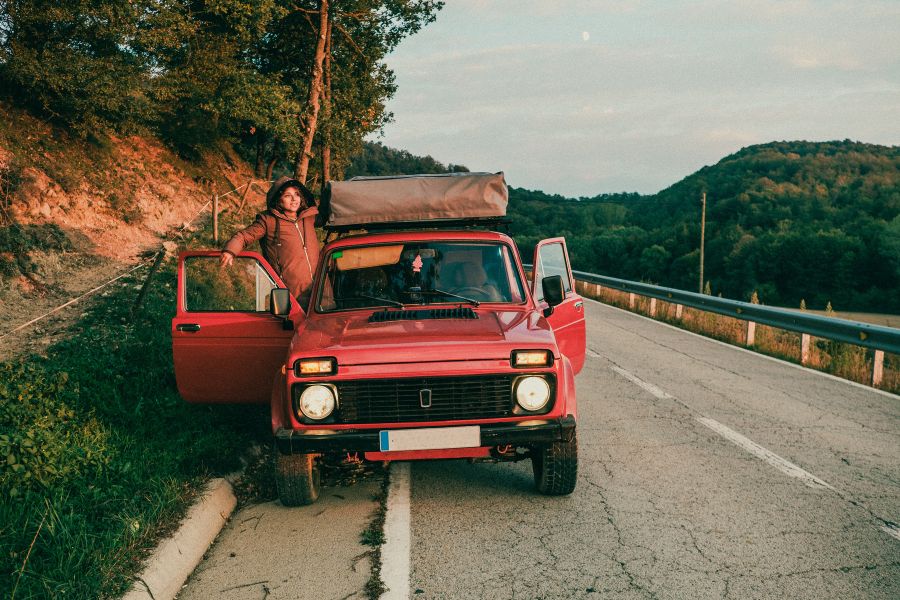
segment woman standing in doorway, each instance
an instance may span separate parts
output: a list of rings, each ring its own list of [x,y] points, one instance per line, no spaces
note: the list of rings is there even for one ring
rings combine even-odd
[[[267,194],[267,210],[256,215],[256,219],[251,225],[235,234],[224,246],[220,261],[222,266],[230,266],[236,256],[249,244],[258,240],[265,258],[276,271],[303,308],[307,307],[313,277],[319,256],[319,245],[315,229],[315,221],[318,214],[313,194],[298,180],[282,176],[272,184]]]

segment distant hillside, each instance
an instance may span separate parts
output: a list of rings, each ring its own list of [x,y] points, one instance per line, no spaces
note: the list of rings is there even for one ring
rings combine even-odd
[[[590,198],[574,199],[511,187],[509,213],[513,221],[512,232],[528,260],[534,243],[545,236],[565,235],[574,265],[577,269],[696,291],[699,277],[700,194],[705,190],[708,196],[705,276],[713,293],[747,301],[755,290],[764,304],[798,306],[803,299],[810,308],[824,308],[829,301],[835,309],[900,313],[900,148],[847,142],[778,142],[748,147],[689,176],[657,194],[644,196],[635,193],[603,194]],[[364,154],[354,161],[349,175],[465,171],[465,167],[442,165],[430,157],[421,158],[377,144],[367,144]]]
[[[777,142],[745,148],[703,169],[653,196],[612,195],[574,201],[549,200],[538,193],[512,193],[511,211],[519,244],[526,247],[542,236],[561,234],[567,237],[574,265],[579,269],[691,290],[698,288],[701,191],[708,192],[705,275],[713,293],[746,301],[755,290],[765,304],[798,306],[803,299],[810,308],[824,308],[829,301],[839,309],[900,313],[900,148],[846,142]]]
[[[349,166],[344,173],[346,180],[355,176],[378,176],[412,174],[426,174],[456,172],[469,172],[465,166],[451,164],[446,166],[429,156],[423,157],[415,156],[404,150],[393,149],[380,143],[365,142],[361,153],[352,158]]]

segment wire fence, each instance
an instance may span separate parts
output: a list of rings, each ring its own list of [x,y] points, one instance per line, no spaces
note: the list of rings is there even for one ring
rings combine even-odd
[[[102,290],[117,281],[149,265],[158,266],[160,260],[165,252],[165,248],[161,247],[150,257],[133,266],[125,271],[78,296],[50,310],[43,314],[17,326],[7,332],[0,334],[0,341],[25,329],[57,313]],[[208,208],[213,207],[214,237],[217,241],[217,225],[219,208],[218,200],[242,191],[241,200],[238,206],[238,212],[242,211],[249,190],[254,183],[268,183],[268,180],[261,180],[251,179],[245,184],[232,189],[223,194],[213,194],[213,198],[206,202],[189,221],[183,223],[181,227],[177,229],[175,233],[184,233]]]

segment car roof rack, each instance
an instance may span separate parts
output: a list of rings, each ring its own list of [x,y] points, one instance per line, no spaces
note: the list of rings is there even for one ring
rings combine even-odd
[[[396,222],[374,223],[335,226],[331,225],[324,225],[323,229],[326,233],[325,243],[329,242],[333,234],[338,238],[345,235],[361,233],[379,233],[394,232],[456,230],[464,229],[498,231],[509,234],[510,218],[505,217],[486,217],[403,222]]]
[[[370,232],[383,231],[435,230],[458,229],[496,229],[502,226],[506,231],[511,221],[508,217],[475,217],[471,218],[451,219],[435,219],[419,221],[411,221],[405,222],[401,221],[339,225],[324,225],[325,232],[346,233],[353,231],[366,231]]]

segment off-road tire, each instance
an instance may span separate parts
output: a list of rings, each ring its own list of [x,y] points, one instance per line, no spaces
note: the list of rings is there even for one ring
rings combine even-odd
[[[316,460],[318,455],[310,454],[299,454],[285,455],[276,451],[276,485],[280,501],[285,506],[294,506],[309,505],[316,501],[320,493],[321,481],[321,472]]]
[[[572,493],[576,487],[578,462],[577,451],[577,437],[573,434],[570,441],[555,442],[550,444],[536,447],[532,449],[532,463],[536,487],[541,494],[548,495],[567,495]]]

